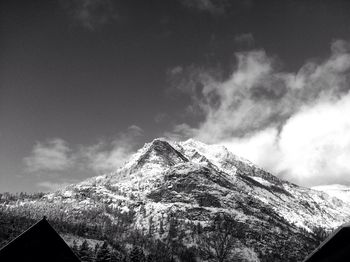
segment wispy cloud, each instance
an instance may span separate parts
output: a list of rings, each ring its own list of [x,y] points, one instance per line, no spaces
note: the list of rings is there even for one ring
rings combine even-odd
[[[225,0],[179,0],[180,3],[184,6],[191,9],[201,12],[205,12],[215,16],[222,15],[224,15],[229,12],[234,12],[236,13],[242,10],[247,9],[251,7],[253,3],[253,0],[237,0],[233,1]]]
[[[49,140],[45,142],[39,142],[35,144],[30,155],[24,158],[25,170],[31,173],[42,174],[50,174],[55,173],[55,177],[67,177],[68,173],[72,174],[84,171],[89,174],[96,174],[113,171],[126,161],[130,154],[134,152],[143,134],[143,129],[136,125],[132,125],[124,132],[120,132],[112,139],[101,139],[98,143],[90,145],[70,145],[62,139],[57,138]]]
[[[138,139],[143,135],[143,131],[139,126],[133,125],[128,128],[127,132],[122,133],[118,134],[116,138],[110,141],[101,141],[100,143],[90,146],[83,146],[79,153],[83,159],[87,160],[88,166],[92,169],[97,173],[110,172],[116,169],[122,165],[126,161],[130,155],[135,149],[135,147],[138,143]]]
[[[234,39],[236,44],[240,47],[251,48],[255,45],[254,44],[255,41],[252,33],[243,33],[245,34],[236,35]]]
[[[31,155],[25,158],[24,157],[24,161],[27,171],[31,172],[50,171],[61,171],[66,169],[72,166],[73,162],[70,155],[70,149],[67,143],[63,140],[58,138],[54,138],[43,142],[37,142],[34,146],[32,150]]]
[[[115,6],[115,2],[111,0],[69,0],[65,1],[61,1],[62,5],[66,9],[68,13],[74,20],[76,22],[83,27],[89,30],[94,30],[99,27],[103,25],[107,24],[118,18],[118,14]]]
[[[210,13],[216,15],[224,14],[225,12],[225,7],[227,6],[228,2],[225,0],[220,1],[214,0],[180,0],[181,3],[185,6],[189,8],[192,8],[201,11],[209,12]]]
[[[338,39],[332,43],[330,56],[322,61],[311,60],[306,63],[296,73],[280,71],[274,58],[270,57],[262,50],[255,50],[248,52],[241,52],[236,54],[237,64],[236,68],[229,77],[224,79],[204,70],[198,70],[190,76],[186,84],[177,85],[183,92],[187,92],[192,98],[193,103],[190,107],[197,107],[204,115],[204,120],[197,126],[182,124],[175,127],[175,133],[185,136],[193,136],[201,140],[212,143],[226,143],[235,153],[246,156],[255,162],[297,182],[305,184],[329,182],[334,179],[346,181],[344,165],[336,159],[344,158],[345,147],[350,150],[350,146],[345,143],[341,144],[341,140],[347,141],[345,136],[350,130],[345,114],[350,112],[347,106],[350,102],[347,98],[350,87],[350,52],[349,43]],[[337,113],[344,116],[336,117]]]

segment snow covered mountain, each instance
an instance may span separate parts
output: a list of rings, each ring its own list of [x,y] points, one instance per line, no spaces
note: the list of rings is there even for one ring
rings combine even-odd
[[[226,212],[240,214],[244,217],[242,210],[235,208],[240,201],[244,202],[248,199],[261,206],[267,206],[290,223],[309,230],[316,226],[321,226],[327,228],[333,228],[347,220],[350,214],[350,206],[339,200],[321,192],[301,187],[280,179],[257,167],[248,161],[239,158],[231,153],[224,146],[208,145],[192,140],[181,143],[168,142],[161,139],[156,139],[151,143],[147,144],[141,149],[121,168],[114,173],[89,179],[78,184],[70,186],[64,190],[45,196],[49,199],[76,195],[87,189],[97,194],[111,199],[126,200],[125,204],[141,201],[151,209],[167,209],[169,205],[176,206],[183,206],[188,204],[192,207],[213,208]],[[204,204],[199,202],[202,198],[210,202]],[[201,193],[206,196],[201,198]],[[88,197],[84,203],[89,201]]]
[[[164,239],[170,230],[170,223],[175,216],[179,230],[184,232],[183,241],[189,246],[198,244],[193,236],[193,228],[199,226],[205,229],[217,214],[225,214],[244,224],[245,235],[241,239],[242,248],[248,249],[252,257],[263,257],[268,254],[285,251],[293,261],[304,256],[310,251],[305,243],[309,241],[315,229],[321,227],[330,230],[348,221],[350,217],[350,204],[320,191],[302,187],[282,180],[259,168],[250,162],[234,155],[222,146],[205,144],[191,139],[183,142],[173,142],[162,139],[156,139],[136,152],[125,165],[112,173],[88,179],[78,184],[71,185],[62,190],[47,194],[39,201],[20,203],[7,207],[11,209],[27,208],[29,214],[34,215],[47,214],[47,209],[53,209],[53,214],[62,216],[68,221],[76,221],[93,212],[96,217],[104,216],[109,218],[112,224],[120,222],[120,215],[132,213],[131,226],[147,234],[152,227],[155,238]],[[247,261],[259,261],[252,258]],[[96,224],[97,219],[90,222]]]
[[[312,189],[324,192],[331,196],[338,198],[344,201],[345,202],[350,203],[350,187],[348,186],[336,184],[332,184],[334,185],[325,185],[312,187]]]

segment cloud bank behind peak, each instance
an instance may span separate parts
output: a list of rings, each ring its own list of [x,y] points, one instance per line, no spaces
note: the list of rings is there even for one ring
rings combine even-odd
[[[235,54],[237,63],[236,67],[227,78],[217,77],[221,74],[214,74],[210,71],[199,69],[183,70],[174,77],[175,87],[189,95],[193,101],[189,108],[196,108],[204,117],[197,126],[183,123],[176,126],[172,135],[183,137],[193,137],[208,143],[221,143],[226,145],[235,153],[243,156],[283,177],[303,185],[310,185],[335,182],[348,183],[347,175],[350,170],[343,161],[350,158],[350,145],[346,134],[350,134],[350,127],[348,117],[350,113],[350,52],[349,43],[343,40],[336,40],[331,43],[330,55],[322,61],[311,60],[306,62],[297,72],[286,72],[280,69],[276,59],[266,54],[265,50],[254,50]],[[184,77],[184,73],[188,82],[178,85],[176,78]]]

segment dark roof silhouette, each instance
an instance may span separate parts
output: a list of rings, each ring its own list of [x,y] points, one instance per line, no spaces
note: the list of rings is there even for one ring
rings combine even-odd
[[[326,240],[321,243],[319,247],[314,250],[303,262],[328,262],[330,261],[335,262],[339,262],[350,261],[350,224],[344,224],[332,233]]]
[[[29,228],[24,232],[5,246],[0,251],[0,261],[3,262],[11,261],[46,262],[57,262],[61,261],[74,262],[81,262],[78,258],[66,243],[52,227],[44,216],[44,218]]]

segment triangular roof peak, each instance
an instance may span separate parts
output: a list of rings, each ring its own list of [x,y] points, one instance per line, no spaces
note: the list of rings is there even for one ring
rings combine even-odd
[[[45,261],[60,262],[58,261],[76,262],[80,261],[71,249],[49,223],[44,216],[42,219],[30,227],[6,245],[0,250],[0,261],[4,262],[9,261],[27,261],[29,262],[34,261],[38,262]]]
[[[324,262],[328,261],[337,262],[348,261],[350,258],[350,241],[349,243],[350,235],[350,223],[345,223],[332,232],[309,256],[307,256],[303,262]]]

